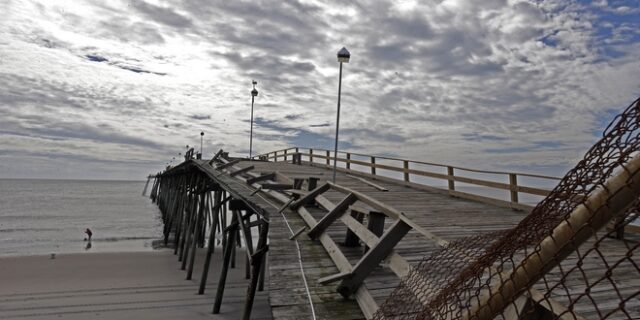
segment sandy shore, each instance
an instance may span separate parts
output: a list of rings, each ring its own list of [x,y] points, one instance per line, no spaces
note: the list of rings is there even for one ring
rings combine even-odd
[[[212,262],[207,289],[204,295],[197,295],[203,252],[199,252],[194,270],[194,280],[185,280],[186,272],[180,270],[180,264],[169,249],[149,252],[57,254],[55,260],[48,256],[6,257],[0,258],[0,319],[105,319],[239,319],[243,307],[247,282],[244,278],[244,261],[240,252],[237,259],[237,268],[230,270],[221,315],[211,315],[218,276],[220,255],[218,251]],[[266,292],[258,295],[254,308],[254,319],[271,319]]]

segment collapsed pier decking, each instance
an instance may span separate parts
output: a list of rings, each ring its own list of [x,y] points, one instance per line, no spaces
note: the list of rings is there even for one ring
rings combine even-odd
[[[306,235],[311,228],[309,223],[286,205],[291,201],[287,194],[299,199],[305,195],[310,182],[318,187],[331,178],[331,170],[295,160],[288,162],[251,161],[238,159],[210,165],[208,160],[191,160],[172,170],[186,170],[190,167],[212,177],[234,193],[235,197],[259,207],[262,213],[268,212],[269,230],[268,289],[271,311],[275,319],[292,319],[308,317],[313,311],[317,318],[350,319],[371,317],[376,307],[382,304],[400,280],[389,268],[393,260],[385,259],[366,276],[361,287],[364,293],[346,298],[337,293],[340,282],[324,279],[346,272],[340,269],[336,252],[330,254],[322,244],[326,242],[338,250],[348,264],[347,268],[357,265],[363,254],[364,244],[357,241],[345,246],[347,234],[347,225],[336,223],[327,226],[325,241],[314,241]],[[526,216],[526,212],[514,210],[472,200],[451,197],[446,193],[409,188],[402,184],[359,177],[351,174],[339,173],[335,184],[363,194],[402,212],[403,216],[416,225],[393,246],[392,254],[402,257],[410,266],[416,266],[424,256],[439,250],[438,240],[448,241],[482,232],[498,231],[515,226]],[[333,190],[325,192],[319,204],[306,206],[306,210],[315,222],[320,221],[327,213],[326,206],[334,206],[344,200],[344,194]],[[638,281],[633,269],[621,270],[620,290],[635,290]],[[349,208],[352,216],[362,215],[368,218],[358,220],[365,224],[369,223],[373,209],[365,203],[353,203]],[[619,240],[611,239],[604,242],[608,249],[606,253],[613,257],[626,254],[627,247],[619,245]],[[614,292],[599,295],[604,306],[608,298],[614,302],[617,298]],[[598,311],[585,305],[580,313],[587,318]],[[393,219],[385,219],[381,230],[389,230],[394,223]],[[554,305],[566,302],[560,298],[552,301]],[[560,312],[552,306],[547,306],[550,312]],[[251,182],[260,183],[261,187],[251,187]],[[295,192],[281,193],[281,189],[290,189]],[[638,308],[630,307],[629,312],[639,312]],[[576,288],[580,288],[580,281],[575,281]],[[425,239],[425,234],[435,238]]]
[[[223,301],[226,276],[238,245],[246,246],[247,286],[243,318],[250,319],[256,291],[266,282],[272,316],[277,319],[315,318],[320,319],[632,319],[640,318],[640,263],[636,256],[640,244],[634,223],[640,216],[640,98],[618,116],[580,162],[561,179],[538,175],[480,170],[392,158],[347,153],[335,154],[292,148],[258,156],[254,159],[231,158],[221,150],[210,160],[192,159],[193,149],[186,155],[185,162],[156,176],[151,195],[161,208],[165,225],[165,242],[172,238],[184,270],[189,259],[188,279],[193,266],[193,251],[207,239],[222,238],[224,259],[215,262],[221,269],[213,311],[217,314]],[[501,199],[458,189],[461,183],[508,191],[508,199]],[[559,180],[553,191],[529,185],[518,178]],[[415,181],[416,177],[444,180],[445,188],[438,188]],[[534,209],[521,201],[521,194],[544,197]],[[335,180],[330,182],[332,160],[343,163]],[[507,176],[508,182],[477,177],[482,174]],[[419,168],[426,166],[447,170],[441,173]],[[396,178],[379,173],[383,171],[402,174]]]

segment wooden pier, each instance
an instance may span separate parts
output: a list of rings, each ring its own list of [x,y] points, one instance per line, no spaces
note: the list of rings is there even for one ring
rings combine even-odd
[[[221,150],[211,159],[194,159],[191,150],[184,162],[157,175],[151,189],[151,197],[160,206],[165,224],[165,242],[174,242],[177,254],[190,279],[194,263],[212,264],[221,270],[217,287],[199,290],[217,290],[212,313],[218,313],[225,300],[224,284],[238,246],[246,247],[246,296],[243,319],[251,318],[256,291],[267,290],[271,315],[275,319],[388,319],[439,318],[432,314],[449,314],[441,318],[464,319],[640,319],[640,261],[637,257],[640,238],[634,223],[639,211],[640,165],[635,140],[623,135],[636,130],[635,122],[626,122],[624,113],[614,129],[624,125],[633,128],[609,132],[564,179],[522,173],[485,171],[395,158],[313,149],[291,148],[260,155],[253,159],[233,158]],[[223,240],[223,260],[213,261],[209,258],[215,247],[210,245],[203,261],[195,261],[191,252],[216,238]],[[639,101],[625,112],[635,121]],[[614,144],[620,151],[615,160],[606,150]],[[332,182],[332,161],[339,162],[337,178]],[[522,199],[533,199],[544,200],[535,208]],[[542,181],[560,185],[552,190],[540,186]],[[198,276],[206,283],[207,273]]]

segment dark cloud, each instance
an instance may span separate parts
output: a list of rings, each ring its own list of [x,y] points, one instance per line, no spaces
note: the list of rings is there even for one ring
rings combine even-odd
[[[166,73],[156,72],[150,71],[137,66],[128,65],[120,63],[115,63],[113,65],[119,68],[136,73],[145,73],[157,75],[162,76],[166,75]]]
[[[22,136],[25,137],[33,137],[47,140],[48,139],[62,141],[70,139],[76,139],[96,142],[113,143],[149,148],[161,148],[160,144],[150,140],[134,136],[131,136],[121,132],[116,128],[108,124],[91,125],[78,122],[72,122],[62,119],[55,121],[46,116],[34,115],[20,115],[20,122],[7,122],[0,120],[0,123],[4,129],[0,129],[1,134]]]
[[[130,2],[134,8],[145,15],[147,17],[153,20],[161,23],[166,25],[178,28],[187,28],[192,26],[192,20],[182,15],[177,13],[169,8],[157,6],[146,2],[141,0],[134,0]]]
[[[328,149],[332,147],[335,142],[334,137],[315,133],[308,130],[282,125],[275,121],[267,120],[259,117],[254,120],[256,127],[254,130],[254,137],[258,138],[265,141],[282,141],[292,146],[297,146],[315,148],[323,148]],[[340,145],[341,148],[355,149],[355,146],[351,143],[347,141],[341,140]],[[268,134],[260,131],[260,128],[268,129],[278,132],[277,134]]]
[[[126,43],[133,42],[143,44],[161,44],[165,42],[164,38],[161,34],[159,28],[151,24],[144,22],[131,22],[129,18],[125,17],[115,17],[108,20],[104,20],[100,22],[99,35],[107,38],[120,40]]]
[[[197,114],[193,114],[195,115],[191,115],[190,118],[196,120],[209,120],[211,119],[211,115]]]
[[[304,116],[301,114],[288,114],[290,115],[286,115],[284,118],[291,121],[299,120],[303,118]]]
[[[90,61],[97,62],[104,62],[108,61],[108,59],[98,55],[93,55],[89,54],[84,56]]]
[[[509,140],[507,139],[509,138],[492,135],[487,134],[471,133],[463,133],[462,136],[463,137],[468,141],[475,141],[479,142],[486,141],[502,141]]]

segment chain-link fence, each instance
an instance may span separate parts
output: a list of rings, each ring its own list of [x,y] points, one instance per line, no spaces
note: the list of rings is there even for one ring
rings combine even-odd
[[[552,191],[531,213],[512,229],[460,239],[424,258],[402,281],[374,316],[378,319],[640,319],[640,266],[638,236],[624,234],[625,227],[637,219],[640,211],[639,190],[640,98],[633,103],[608,126],[602,137]]]

